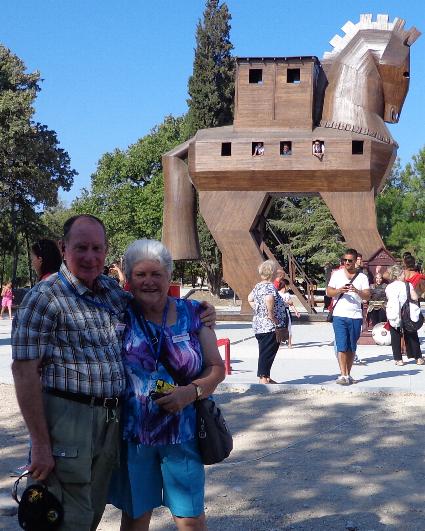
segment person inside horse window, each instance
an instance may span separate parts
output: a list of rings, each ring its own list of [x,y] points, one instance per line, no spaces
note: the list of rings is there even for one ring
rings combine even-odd
[[[255,146],[253,156],[263,156],[264,154],[264,143],[262,142],[258,142]]]
[[[318,140],[314,140],[316,141],[313,141],[312,150],[312,154],[316,157],[321,161],[322,160],[324,155],[325,149],[324,143]]]
[[[289,145],[290,144],[284,143],[282,147],[281,156],[287,156],[292,155],[292,152]]]

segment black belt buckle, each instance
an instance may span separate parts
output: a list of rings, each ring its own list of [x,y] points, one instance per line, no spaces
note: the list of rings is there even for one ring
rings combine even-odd
[[[115,409],[118,407],[119,403],[119,398],[117,397],[113,397],[115,398],[104,398],[103,405],[104,408],[109,409]]]

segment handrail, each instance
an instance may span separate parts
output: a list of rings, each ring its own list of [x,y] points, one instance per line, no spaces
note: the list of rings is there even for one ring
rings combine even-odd
[[[300,302],[304,307],[308,313],[317,313],[314,307],[315,304],[314,299],[314,291],[312,288],[313,284],[307,284],[307,295],[300,291],[300,290],[294,281],[295,277],[289,273],[289,274],[284,270],[285,277],[289,280],[290,286],[293,292],[297,297]],[[279,263],[267,245],[263,240],[260,245],[260,251],[267,256],[267,258],[275,261]]]
[[[295,264],[297,272],[304,278],[306,279],[308,283],[314,284],[314,283],[306,273],[305,271],[299,263],[296,258],[291,252],[287,251],[283,251],[283,254],[287,256],[289,260],[290,259],[293,260]],[[266,226],[276,241],[280,246],[284,247],[284,245],[280,240],[273,229],[273,228],[268,220],[265,220]]]
[[[287,276],[293,291],[297,291],[297,296],[301,303],[306,302],[305,308],[311,313],[316,313],[314,308],[315,304],[314,296],[314,292],[316,285],[306,273],[301,265],[290,251],[284,250],[283,254],[288,267],[288,272],[284,272]],[[265,220],[266,229],[267,228],[275,240],[280,246],[284,247],[284,245],[276,234],[268,220]],[[264,242],[261,242],[260,249],[271,259],[276,260],[272,252]],[[296,279],[297,275],[305,281],[306,285],[304,294],[296,284]]]

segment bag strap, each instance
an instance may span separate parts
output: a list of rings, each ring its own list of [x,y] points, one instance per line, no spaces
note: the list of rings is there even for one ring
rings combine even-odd
[[[346,284],[352,284],[356,278],[360,273],[360,271],[357,271],[353,278]],[[332,308],[332,310],[333,310],[338,302],[342,297],[344,294],[345,293],[341,293],[337,299],[335,303]]]
[[[182,379],[180,376],[171,365],[168,360],[164,351],[165,350],[162,350],[159,357],[159,360],[162,364],[166,370],[177,384],[180,386],[186,385],[190,382],[186,379]]]
[[[165,330],[166,323],[169,305],[168,299],[163,314],[163,316],[159,338],[152,333],[151,329],[146,321],[141,307],[139,303],[133,299],[130,303],[131,308],[142,331],[146,337],[152,355],[156,363],[158,362],[161,353],[164,340]]]
[[[18,496],[18,487],[21,480],[26,477],[30,476],[30,475],[29,471],[25,471],[25,472],[21,474],[15,482],[12,491],[12,498],[19,504],[20,504],[20,500],[21,501]]]
[[[406,291],[407,299],[407,300],[409,303],[412,302],[410,290],[410,284],[407,282],[405,282]]]
[[[173,367],[172,367],[167,358],[165,349],[161,346],[160,351],[158,356],[157,361],[160,361],[166,370],[173,379],[175,383],[181,386],[187,385],[190,381],[190,379],[185,379],[181,377]],[[133,299],[131,302],[132,308],[137,320],[138,320],[139,324],[143,323],[142,318],[142,314],[140,305]],[[158,342],[158,338],[153,334],[151,329],[145,321],[145,330],[143,327],[142,330],[149,336],[148,339],[154,344]]]
[[[142,322],[142,313],[141,306],[133,299],[130,304],[131,304],[133,312],[135,315],[137,320],[141,326],[143,331],[148,335],[148,339],[154,344],[158,342],[158,338],[153,334],[151,329],[144,320]],[[173,379],[178,385],[185,385],[189,382],[184,381],[180,377],[175,370],[168,361],[165,350],[161,347],[157,361],[160,361],[166,370]]]

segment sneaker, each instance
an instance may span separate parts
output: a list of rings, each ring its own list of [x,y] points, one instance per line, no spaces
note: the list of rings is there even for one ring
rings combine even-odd
[[[357,382],[357,380],[353,379],[351,375],[350,375],[347,377],[349,381],[349,384],[356,384]]]
[[[350,383],[349,377],[348,377],[341,375],[336,379],[336,383],[340,385],[346,385],[344,386],[350,385],[351,381]]]

